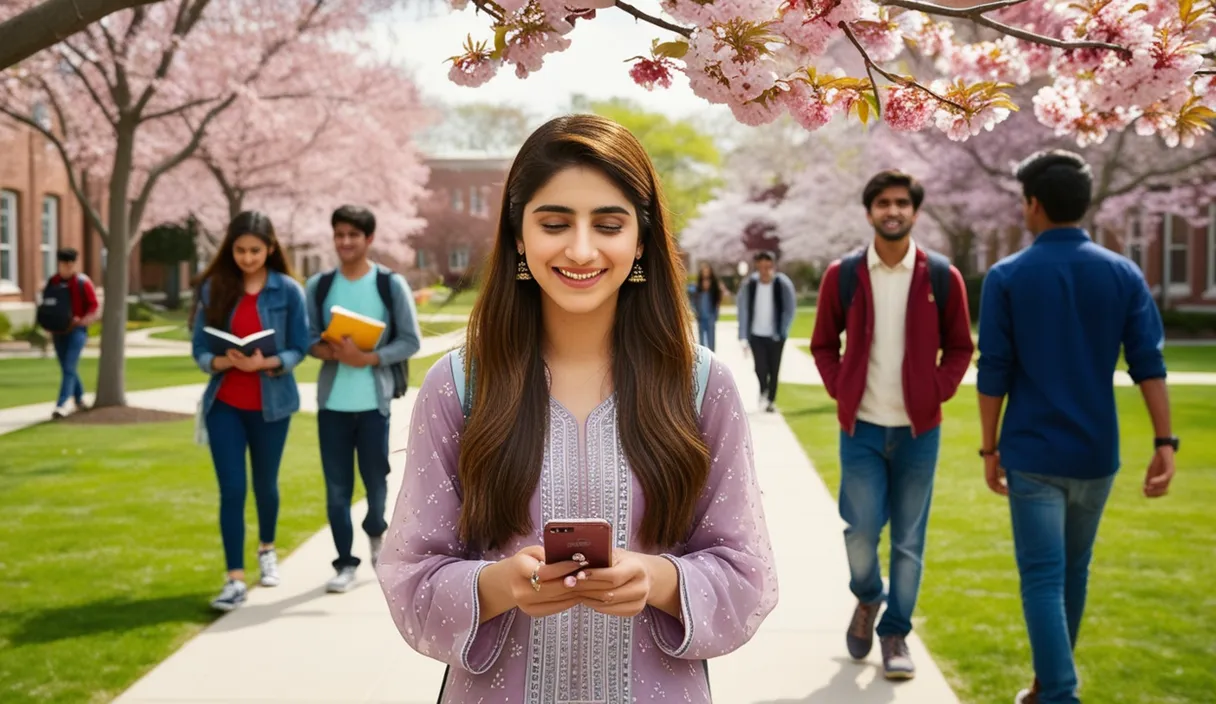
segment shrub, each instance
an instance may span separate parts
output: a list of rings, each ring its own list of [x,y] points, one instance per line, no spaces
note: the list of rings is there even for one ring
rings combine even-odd
[[[12,330],[12,323],[10,318],[4,313],[0,311],[0,340],[8,339],[9,336]]]
[[[1216,314],[1210,313],[1181,311],[1174,309],[1169,309],[1162,312],[1163,323],[1168,336],[1193,337],[1216,337]]]

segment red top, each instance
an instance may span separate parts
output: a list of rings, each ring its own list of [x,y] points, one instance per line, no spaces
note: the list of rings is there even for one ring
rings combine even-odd
[[[226,371],[217,393],[217,399],[229,405],[242,410],[258,411],[262,409],[261,372],[246,372],[233,368]],[[238,303],[232,319],[230,332],[240,338],[263,330],[256,306],[258,294],[245,294]]]
[[[97,312],[99,305],[94,286],[90,279],[82,274],[76,274],[73,281],[68,282],[73,316],[81,319],[86,326],[91,323]],[[65,280],[57,273],[51,277],[50,284],[57,285]]]
[[[915,435],[937,428],[941,421],[941,405],[955,394],[968,368],[974,351],[965,286],[961,274],[952,266],[949,296],[942,322],[946,326],[945,335],[940,335],[937,305],[933,298],[926,253],[918,249],[910,286],[906,322],[905,353],[902,372],[905,405]],[[846,316],[839,295],[839,259],[825,270],[821,283],[811,349],[826,390],[837,403],[840,426],[851,436],[855,427],[857,411],[865,390],[870,350],[873,338],[873,301],[868,267],[858,267],[857,289]],[[845,331],[849,342],[842,357],[840,351],[840,334]]]

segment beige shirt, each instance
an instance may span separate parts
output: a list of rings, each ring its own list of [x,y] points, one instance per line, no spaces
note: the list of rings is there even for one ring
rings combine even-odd
[[[910,285],[916,258],[916,244],[911,242],[906,256],[892,268],[881,261],[872,243],[867,249],[866,260],[869,271],[873,296],[873,338],[869,357],[866,385],[857,414],[860,420],[886,427],[910,426],[911,422],[905,407],[903,394],[902,369],[905,352],[905,329]]]

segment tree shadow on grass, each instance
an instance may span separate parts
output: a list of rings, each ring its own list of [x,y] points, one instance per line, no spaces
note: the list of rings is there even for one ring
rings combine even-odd
[[[0,612],[0,620],[18,624],[8,635],[8,641],[14,646],[42,644],[64,640],[106,634],[118,634],[143,628],[171,624],[194,624],[205,625],[213,621],[218,614],[208,608],[210,595],[202,592],[145,599],[131,599],[116,597],[80,604],[20,612],[8,611]]]

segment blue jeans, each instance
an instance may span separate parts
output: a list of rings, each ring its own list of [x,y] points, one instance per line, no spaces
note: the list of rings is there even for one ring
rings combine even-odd
[[[715,349],[716,320],[712,318],[698,317],[698,338],[699,344],[706,347],[712,351]]]
[[[78,372],[79,361],[88,337],[87,327],[77,327],[66,333],[52,335],[55,353],[61,369],[61,384],[57,400],[56,407],[64,405],[70,395],[78,403],[83,403],[83,385]]]
[[[211,452],[219,486],[220,502],[220,526],[228,571],[244,569],[245,505],[247,490],[246,467],[246,449],[249,454],[258,519],[260,542],[269,544],[274,542],[279,508],[278,475],[291,417],[275,421],[264,420],[262,411],[240,410],[217,399],[205,418]]]
[[[318,429],[322,466],[326,481],[327,513],[338,558],[332,563],[337,571],[347,566],[358,566],[361,561],[352,555],[353,529],[351,510],[354,488],[355,453],[367,496],[368,510],[362,525],[363,531],[373,538],[382,535],[388,527],[385,517],[387,494],[387,479],[390,469],[388,457],[389,419],[377,410],[358,412],[342,412],[323,409],[318,412]]]
[[[858,420],[853,437],[842,431],[840,436],[841,486],[839,496],[840,515],[847,525],[844,535],[851,576],[850,589],[861,603],[872,604],[884,600],[884,589],[878,557],[878,546],[883,526],[890,520],[891,547],[890,582],[886,609],[877,627],[878,636],[907,635],[912,629],[911,619],[917,598],[923,569],[923,555],[940,439],[940,427],[913,438],[910,427],[884,427]]]
[[[1114,475],[1098,479],[1076,479],[1009,471],[1007,478],[1016,559],[1021,582],[1021,596],[1033,657],[1034,670],[1041,689],[1039,700],[1042,704],[1076,704],[1080,701],[1076,693],[1078,682],[1073,656],[1086,600],[1089,566],[1101,517],[1114,481]]]

